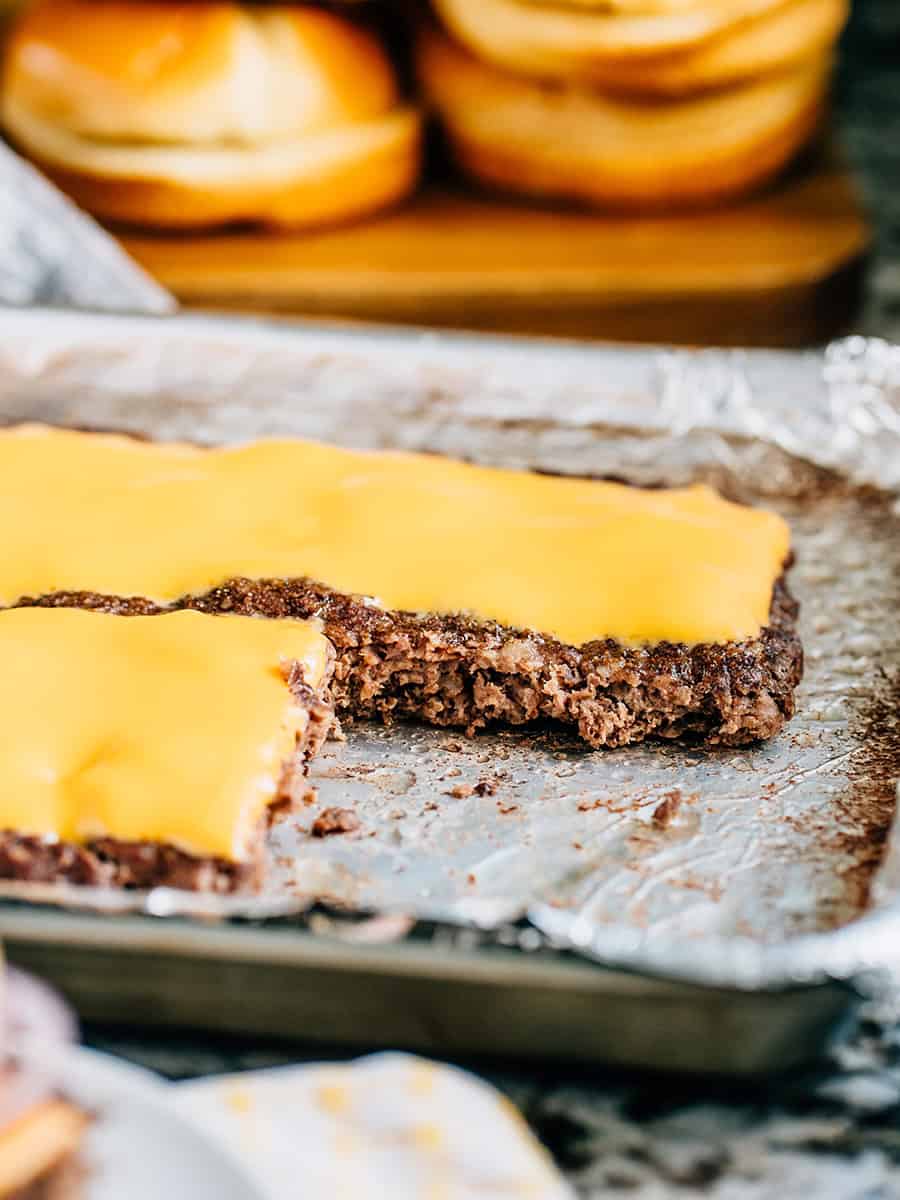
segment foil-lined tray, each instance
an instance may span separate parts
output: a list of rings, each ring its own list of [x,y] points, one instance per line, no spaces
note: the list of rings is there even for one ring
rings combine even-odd
[[[468,739],[454,731],[353,724],[344,742],[331,743],[312,768],[321,807],[353,808],[362,826],[356,833],[321,840],[309,835],[316,807],[279,826],[271,839],[276,871],[267,893],[256,900],[208,901],[160,891],[142,895],[31,893],[28,899],[131,916],[244,918],[233,930],[252,938],[272,931],[385,943],[459,944],[474,953],[502,946],[564,960],[573,955],[659,979],[753,993],[851,979],[900,965],[900,839],[892,836],[900,746],[900,351],[882,342],[852,338],[819,353],[657,351],[201,318],[130,318],[10,310],[0,314],[0,421],[36,420],[214,443],[293,433],[354,445],[428,449],[486,462],[655,483],[705,478],[740,499],[777,507],[791,522],[798,560],[790,580],[800,600],[807,665],[797,716],[783,735],[759,749],[728,751],[653,745],[592,753],[554,731],[509,731]],[[0,932],[23,911],[14,905],[0,909]]]

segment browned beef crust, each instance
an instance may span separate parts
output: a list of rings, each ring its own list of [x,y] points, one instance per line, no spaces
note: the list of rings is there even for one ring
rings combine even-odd
[[[304,685],[296,667],[287,680],[298,702],[307,712],[309,718],[292,757],[286,762],[277,798],[253,837],[248,858],[239,863],[219,858],[194,856],[167,844],[125,842],[110,838],[95,839],[83,846],[5,831],[0,832],[0,878],[33,883],[67,882],[73,884],[145,889],[160,886],[215,893],[257,889],[262,880],[266,834],[271,817],[285,808],[292,808],[311,798],[314,791],[306,778],[306,762],[317,753],[333,722],[334,710],[327,682],[317,692]]]
[[[802,649],[795,626],[797,607],[782,576],[774,588],[769,624],[753,639],[734,643],[689,645],[664,642],[635,648],[606,638],[577,647],[541,635],[471,618],[385,611],[363,598],[343,595],[310,580],[231,580],[201,596],[188,597],[174,605],[215,613],[230,612],[274,618],[321,618],[337,654],[332,690],[339,713],[378,718],[417,717],[435,725],[462,727],[471,732],[493,724],[518,725],[542,721],[572,728],[590,747],[621,746],[651,737],[695,739],[709,745],[744,746],[775,735],[794,712],[794,690],[802,674]],[[89,593],[66,593],[28,600],[23,603],[88,607],[129,615],[160,611],[146,599],[104,597]]]

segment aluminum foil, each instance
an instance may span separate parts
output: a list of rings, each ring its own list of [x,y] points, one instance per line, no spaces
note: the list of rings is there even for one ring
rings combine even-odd
[[[279,914],[323,901],[358,911],[473,925],[523,949],[552,942],[608,962],[710,983],[762,987],[891,965],[900,941],[900,849],[890,836],[900,764],[900,354],[887,344],[851,338],[820,354],[655,351],[187,318],[160,321],[20,312],[0,314],[0,420],[44,420],[214,443],[290,432],[350,444],[439,450],[480,461],[666,483],[701,477],[748,501],[763,500],[790,519],[798,559],[791,582],[803,605],[802,632],[809,660],[797,717],[780,738],[753,750],[720,751],[653,745],[591,753],[561,734],[512,731],[469,739],[450,731],[355,724],[312,768],[320,804],[275,829],[273,885],[246,915]],[[355,833],[315,840],[309,830],[319,808],[352,808],[361,825]],[[133,901],[156,915],[191,911],[191,899],[159,891]],[[399,937],[410,927],[402,920],[386,927]]]
[[[0,142],[0,303],[83,307],[111,311],[163,313],[175,310],[174,298],[144,272],[100,226],[80,210],[35,169]]]

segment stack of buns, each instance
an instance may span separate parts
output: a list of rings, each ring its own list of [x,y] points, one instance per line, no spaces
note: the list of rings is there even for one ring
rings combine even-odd
[[[254,5],[197,0],[31,0],[15,23],[6,48],[1,111],[6,134],[87,209],[109,219],[163,227],[194,227],[246,220],[301,226],[351,219],[394,203],[413,189],[419,173],[420,135],[418,111],[404,102],[393,66],[379,39],[346,8],[340,11],[307,5]]]
[[[396,70],[368,12],[382,13],[387,4],[217,0],[20,0],[24,7],[13,25],[4,60],[0,114],[6,134],[84,207],[106,219],[166,228],[209,226],[244,220],[302,227],[361,217],[400,200],[413,189],[420,173],[420,115],[403,97]],[[834,45],[847,18],[850,0],[430,0],[405,0],[416,45],[416,73],[460,166],[477,180],[513,192],[631,209],[694,206],[741,194],[774,176],[813,138],[825,107]]]
[[[418,45],[418,72],[427,96],[443,122],[453,154],[464,169],[483,182],[517,192],[627,208],[675,207],[716,201],[758,186],[783,168],[814,136],[825,106],[834,45],[848,16],[849,0],[433,0],[438,22],[424,29]]]

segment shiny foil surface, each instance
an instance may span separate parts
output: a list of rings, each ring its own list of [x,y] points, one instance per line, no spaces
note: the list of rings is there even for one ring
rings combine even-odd
[[[46,421],[212,443],[294,433],[348,444],[432,450],[490,463],[663,484],[703,478],[736,498],[777,508],[791,523],[797,559],[789,583],[799,599],[807,665],[795,720],[770,744],[740,751],[654,744],[594,753],[553,731],[506,731],[468,739],[459,731],[350,724],[344,741],[329,743],[311,770],[319,802],[282,822],[272,834],[273,881],[263,898],[224,902],[163,894],[91,898],[91,903],[154,913],[278,914],[321,904],[396,917],[388,936],[404,936],[411,919],[477,926],[490,939],[531,948],[557,944],[609,963],[698,981],[755,988],[891,966],[900,931],[900,854],[891,835],[900,759],[900,351],[884,342],[854,338],[815,353],[661,351],[196,318],[125,318],[8,311],[0,314],[0,421]],[[311,836],[316,814],[334,806],[352,811],[359,828],[332,838]]]

